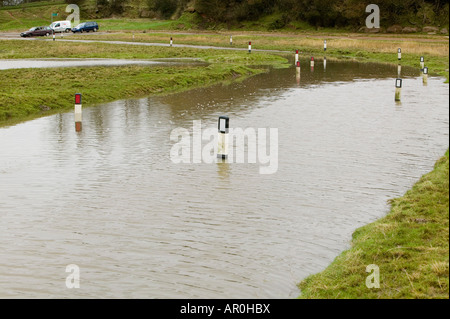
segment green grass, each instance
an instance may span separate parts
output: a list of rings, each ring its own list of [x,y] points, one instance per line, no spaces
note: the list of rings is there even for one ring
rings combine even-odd
[[[301,298],[310,299],[328,299],[343,298],[354,299],[358,298],[371,299],[449,298],[449,154],[447,150],[446,156],[438,161],[433,172],[426,175],[403,197],[392,201],[392,208],[390,213],[384,218],[357,230],[353,235],[352,248],[339,256],[325,271],[307,278],[299,286],[302,292]],[[380,289],[368,289],[366,285],[366,278],[370,275],[366,271],[366,267],[373,264],[378,265],[380,269]]]
[[[434,42],[427,42],[420,38],[397,39],[397,40],[380,38],[376,36],[365,38],[359,38],[355,36],[351,38],[342,37],[332,38],[327,34],[318,33],[300,36],[276,33],[269,35],[264,35],[244,32],[233,35],[233,48],[246,48],[251,40],[254,49],[275,50],[290,52],[300,49],[303,55],[312,56],[325,56],[323,49],[323,40],[327,39],[328,44],[327,57],[354,59],[361,61],[390,63],[397,64],[397,48],[401,47],[403,51],[403,58],[401,62],[404,66],[419,67],[420,56],[425,56],[427,66],[432,74],[444,75],[448,81],[449,73],[449,52],[448,39],[441,38],[434,38]],[[129,41],[155,43],[168,43],[171,35],[175,44],[202,45],[207,45],[220,47],[229,46],[230,33],[211,34],[199,33],[186,34],[173,32],[169,34],[161,32],[144,33],[132,31],[98,35],[77,35],[70,39],[92,39],[110,41]]]
[[[181,57],[195,58],[208,63],[208,66],[133,66],[111,67],[86,67],[70,68],[2,70],[0,80],[0,125],[8,125],[33,118],[71,109],[73,105],[73,94],[79,92],[83,93],[84,105],[89,106],[125,98],[142,97],[157,94],[166,94],[233,80],[246,78],[255,74],[268,71],[269,66],[284,67],[288,61],[282,57],[265,54],[249,54],[242,52],[230,52],[218,50],[207,50],[189,49],[177,50],[170,48],[123,46],[111,44],[86,44],[45,41],[0,41],[0,58],[14,59],[19,58],[101,58],[146,59]]]
[[[67,5],[62,1],[55,2],[31,3],[24,6],[10,7],[2,7],[0,10],[0,32],[5,31],[24,31],[37,26],[46,26],[50,25],[52,17],[51,16],[52,13],[58,13],[58,17],[54,17],[54,21],[59,20],[65,20],[69,13],[64,12]]]

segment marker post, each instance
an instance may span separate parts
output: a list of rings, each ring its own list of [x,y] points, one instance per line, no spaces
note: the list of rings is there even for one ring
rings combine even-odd
[[[424,67],[423,72],[423,84],[426,85],[428,84],[428,74],[429,72],[428,67]]]
[[[229,126],[229,117],[225,116],[221,116],[219,117],[218,126],[218,151],[217,156],[218,158],[223,160],[228,158],[228,148]]]
[[[82,96],[80,93],[76,93],[78,94],[75,94],[75,107],[74,114],[75,124],[75,128],[76,132],[81,132],[82,130]]]
[[[397,101],[397,102],[401,101],[401,95],[402,83],[402,79],[398,78],[397,80],[396,78],[396,84],[395,101]]]

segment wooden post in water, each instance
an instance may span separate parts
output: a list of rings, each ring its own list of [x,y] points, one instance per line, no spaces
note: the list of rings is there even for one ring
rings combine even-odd
[[[225,116],[221,116],[219,117],[218,126],[218,150],[217,157],[220,159],[227,159],[228,157],[228,145],[229,123],[229,117]]]
[[[82,130],[82,96],[80,93],[76,93],[78,94],[75,94],[75,108],[74,112],[75,126],[76,132],[81,132]]]
[[[395,101],[401,101],[401,95],[402,83],[402,79],[398,78],[397,80],[396,78],[396,88],[395,97]]]

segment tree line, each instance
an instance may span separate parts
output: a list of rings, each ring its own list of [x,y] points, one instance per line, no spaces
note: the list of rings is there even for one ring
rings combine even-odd
[[[294,22],[305,22],[316,27],[360,27],[365,25],[365,21],[368,14],[365,9],[370,4],[376,4],[380,7],[381,21],[382,25],[386,27],[396,24],[414,26],[434,25],[449,26],[449,0],[443,0],[309,0],[64,0],[68,3],[74,3],[87,8],[95,7],[96,13],[104,17],[115,15],[126,14],[126,8],[133,6],[144,8],[154,13],[152,17],[166,19],[179,17],[187,8],[191,12],[196,12],[205,24],[226,24],[230,26],[246,21],[255,21],[265,16],[275,14],[277,18],[268,27],[274,29],[282,28]],[[42,0],[0,0],[0,5],[16,5],[20,3],[28,3]],[[47,3],[52,0],[43,0]]]

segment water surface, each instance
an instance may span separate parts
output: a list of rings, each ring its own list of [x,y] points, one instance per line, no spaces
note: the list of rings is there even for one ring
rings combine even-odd
[[[387,200],[403,195],[447,151],[449,134],[448,85],[440,78],[431,77],[427,86],[423,85],[418,70],[405,69],[402,103],[394,103],[394,89],[397,67],[377,64],[339,63],[329,61],[326,68],[318,61],[313,71],[304,62],[300,78],[296,77],[296,69],[278,70],[227,86],[218,86],[170,96],[121,101],[83,109],[83,132],[75,133],[72,113],[59,114],[0,129],[0,298],[288,298],[298,296],[297,283],[310,274],[320,272],[338,255],[347,248],[354,230],[385,215],[388,210]],[[204,128],[217,127],[217,117],[229,114],[232,127],[279,128],[279,169],[275,175],[259,175],[259,164],[172,164],[170,132],[179,127],[192,130],[192,121],[201,120]],[[66,289],[66,268],[70,264],[79,265],[81,272],[81,289]]]

